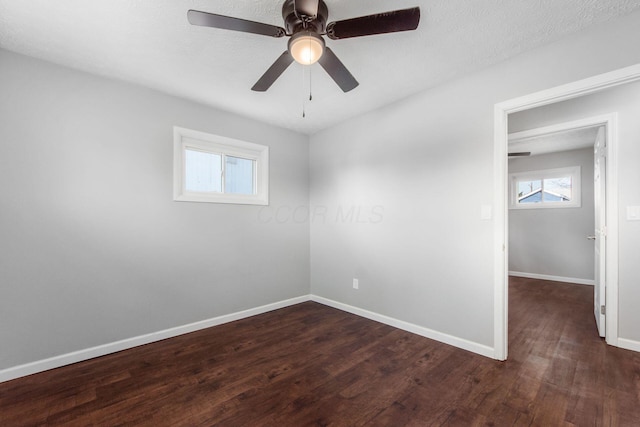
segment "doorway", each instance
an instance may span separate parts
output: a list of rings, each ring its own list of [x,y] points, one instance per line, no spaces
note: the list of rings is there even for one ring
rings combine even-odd
[[[495,278],[494,299],[494,357],[499,360],[506,360],[508,353],[508,200],[507,154],[508,134],[508,118],[510,114],[571,100],[594,94],[628,83],[640,80],[640,64],[555,88],[500,103],[495,105],[494,172],[495,215],[494,222],[494,274]],[[606,342],[611,345],[618,346],[618,327],[617,320],[618,298],[617,255],[618,236],[617,211],[618,207],[617,194],[617,125],[615,119],[606,126],[606,135],[610,145],[606,161],[607,179],[606,186],[608,195],[605,205],[608,221],[606,247],[607,256],[605,273],[607,286],[604,295],[607,301],[606,312]]]
[[[618,117],[615,113],[535,128],[538,115],[525,111],[512,115],[513,127],[527,129],[509,133],[509,212],[507,220],[509,225],[508,264],[509,276],[593,286],[594,327],[602,338],[606,333],[606,199],[606,184],[607,128],[615,125]]]

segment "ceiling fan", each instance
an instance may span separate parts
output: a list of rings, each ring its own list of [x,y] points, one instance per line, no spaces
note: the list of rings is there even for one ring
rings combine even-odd
[[[204,26],[251,33],[279,38],[285,36],[290,37],[288,47],[255,84],[251,90],[265,92],[289,66],[294,61],[309,66],[317,61],[344,92],[352,90],[359,84],[353,76],[330,48],[326,46],[323,35],[333,40],[412,30],[417,28],[420,18],[420,7],[392,11],[333,22],[327,24],[328,8],[323,0],[284,0],[282,11],[285,28],[263,23],[194,10],[188,10],[188,20],[193,25]]]

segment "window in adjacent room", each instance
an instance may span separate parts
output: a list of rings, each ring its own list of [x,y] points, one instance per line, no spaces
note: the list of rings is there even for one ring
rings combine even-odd
[[[181,128],[174,127],[174,200],[181,201],[224,203],[268,205],[268,147],[261,145]]]
[[[580,166],[565,168],[523,172],[510,174],[510,209],[550,208],[581,207],[580,174]]]

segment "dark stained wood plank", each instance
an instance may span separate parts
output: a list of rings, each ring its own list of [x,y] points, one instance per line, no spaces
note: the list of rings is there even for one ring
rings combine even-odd
[[[607,346],[597,334],[592,314],[592,287],[520,278],[510,280],[510,360],[501,363],[385,325],[310,302],[0,384],[0,426],[66,425],[233,426],[465,426],[469,425],[584,426],[640,425],[640,354]]]

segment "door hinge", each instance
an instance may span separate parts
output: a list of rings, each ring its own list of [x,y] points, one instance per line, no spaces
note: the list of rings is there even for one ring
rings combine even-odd
[[[601,305],[600,311],[601,313],[601,315],[606,315],[606,309],[605,305]]]

